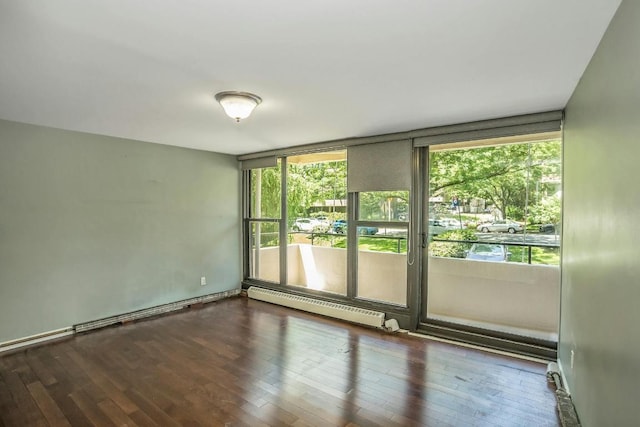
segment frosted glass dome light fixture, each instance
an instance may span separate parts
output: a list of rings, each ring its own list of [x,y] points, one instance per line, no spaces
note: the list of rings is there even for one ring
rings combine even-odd
[[[215,94],[215,99],[220,103],[226,114],[237,122],[250,116],[252,112],[262,101],[262,99],[256,95],[246,92],[230,91],[226,91]]]

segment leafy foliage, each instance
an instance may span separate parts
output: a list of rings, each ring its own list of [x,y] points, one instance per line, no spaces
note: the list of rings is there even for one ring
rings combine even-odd
[[[430,194],[434,196],[441,195],[448,201],[454,197],[464,200],[479,198],[485,200],[499,211],[502,218],[510,218],[523,221],[527,205],[531,206],[548,196],[547,192],[555,190],[554,184],[542,177],[559,177],[561,173],[560,166],[561,141],[546,141],[536,143],[514,144],[467,149],[436,151],[430,154]]]
[[[441,196],[445,203],[430,208],[429,217],[451,215],[449,201],[456,197],[461,203],[456,209],[461,221],[465,211],[461,208],[478,201],[494,207],[499,216],[521,221],[526,218],[529,223],[559,223],[561,204],[556,194],[561,172],[561,141],[546,141],[533,143],[513,144],[465,149],[434,151],[430,153],[429,164],[430,196]],[[344,208],[337,209],[331,204],[338,200],[347,200],[347,160],[320,161],[316,163],[299,163],[292,159],[287,165],[286,175],[287,183],[287,223],[292,224],[295,218],[324,215],[330,223],[344,217]],[[280,219],[281,215],[281,162],[275,167],[251,171],[251,217]],[[407,220],[409,209],[409,191],[404,191],[360,192],[360,220]],[[471,244],[432,242],[430,249],[432,255],[464,258]],[[361,238],[360,244],[379,251],[397,251],[397,242],[375,239],[366,242]],[[473,230],[456,230],[439,236],[443,239],[464,240],[476,240]],[[277,244],[277,231],[262,230],[262,245]],[[346,242],[331,241],[332,246],[339,247]],[[257,193],[261,193],[260,200],[255,199]],[[262,191],[256,192],[258,184]],[[481,209],[486,206],[477,204]]]
[[[288,223],[290,224],[298,217],[311,217],[311,207],[318,205],[324,205],[326,200],[346,200],[346,161],[331,161],[327,162],[304,164],[289,163],[287,169],[287,201]],[[255,218],[280,218],[281,192],[281,166],[280,161],[276,167],[251,170],[251,216]],[[339,216],[331,212],[324,212],[333,220]],[[259,202],[255,199],[258,192],[261,196]],[[260,185],[261,191],[257,192],[257,185]]]
[[[291,223],[295,218],[310,216],[310,207],[319,204],[323,205],[326,200],[343,200],[347,198],[346,177],[346,161],[331,161],[322,163],[302,164],[289,164],[287,174],[287,196],[288,222]]]
[[[366,192],[360,193],[360,220],[400,220],[404,221],[408,219],[409,203],[409,191],[376,191],[374,192]]]
[[[532,206],[530,210],[531,215],[530,220],[531,224],[556,224],[560,222],[561,204],[561,200],[557,197],[550,197],[546,198],[536,205]]]
[[[255,169],[251,171],[251,216],[254,218],[269,218],[278,219],[280,216],[281,170],[280,161],[276,167],[259,169]],[[260,196],[260,201],[256,201],[256,188],[259,184],[261,189]]]
[[[466,252],[470,249],[471,245],[470,243],[457,243],[432,241],[429,246],[431,256],[461,258],[465,258]],[[467,229],[460,230],[453,230],[442,234],[438,236],[438,240],[448,240],[473,241],[477,239],[475,231]]]

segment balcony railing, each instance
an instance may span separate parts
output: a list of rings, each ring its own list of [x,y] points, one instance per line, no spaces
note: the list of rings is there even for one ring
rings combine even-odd
[[[558,338],[560,271],[558,263],[539,263],[531,253],[537,248],[558,251],[558,243],[498,241],[486,239],[474,241],[453,241],[433,239],[439,243],[458,244],[489,243],[521,248],[524,260],[517,262],[488,262],[449,257],[428,256],[428,314],[436,319],[499,330],[553,341]],[[345,295],[347,279],[346,248],[337,242],[346,240],[346,236],[332,233],[293,233],[287,251],[289,285]],[[380,251],[358,248],[359,265],[368,266],[358,275],[358,291],[360,296],[381,301],[403,305],[407,303],[406,262],[406,236],[359,236],[372,241],[390,241],[389,250]],[[263,247],[260,251],[261,279],[278,283],[279,248],[275,247]],[[498,239],[513,239],[507,235],[494,237]]]
[[[493,239],[475,240],[461,240],[441,239],[435,238],[431,241],[435,242],[452,243],[467,244],[470,246],[473,244],[479,244],[502,245],[508,248],[510,247],[514,247],[526,249],[526,263],[532,264],[532,260],[533,248],[539,248],[548,251],[557,252],[555,253],[559,254],[560,243],[526,242],[528,241],[518,242],[507,240],[497,240]],[[551,262],[536,262],[551,265],[559,265],[559,257],[556,258],[558,259]],[[525,262],[523,261],[515,261],[513,258],[508,260],[512,262]]]
[[[398,253],[406,252],[406,247],[407,236],[380,235],[360,235],[360,238],[371,239],[382,239],[396,242],[388,247],[395,249],[391,252]],[[330,242],[332,247],[334,246],[332,239],[338,238],[342,239],[346,239],[346,235],[337,233],[317,232],[313,232],[309,233],[305,233],[310,235],[311,245],[314,245],[318,240],[323,241],[326,239]],[[387,253],[391,251],[383,251]],[[300,232],[296,233],[300,235]]]

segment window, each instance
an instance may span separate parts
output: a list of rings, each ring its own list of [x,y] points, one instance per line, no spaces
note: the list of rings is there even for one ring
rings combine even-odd
[[[429,235],[437,240],[430,245],[431,255],[464,258],[471,244],[462,244],[458,241],[496,241],[506,245],[508,252],[507,261],[536,264],[559,265],[559,227],[561,215],[561,142],[557,140],[490,146],[456,148],[456,144],[432,147],[430,155]]]
[[[352,196],[347,188],[347,150],[337,150],[290,156],[280,159],[275,166],[254,168],[247,173],[249,195],[247,229],[249,237],[248,278],[333,294],[402,306],[407,305],[407,270],[408,226],[410,207],[409,191],[411,150],[409,140],[370,145],[354,150],[360,158],[359,166],[352,170],[354,174]],[[355,234],[354,250],[351,276],[348,265],[350,241]],[[382,164],[384,171],[371,175],[371,169],[376,168],[375,163]],[[374,175],[381,190],[370,189]],[[360,212],[355,219],[349,220],[351,210]],[[286,188],[286,204],[282,204],[282,188]],[[354,280],[353,291],[349,291],[350,276]],[[350,232],[352,225],[357,232]]]
[[[535,342],[535,348],[551,349],[557,336],[558,313],[561,199],[561,113],[557,111],[419,130],[395,135],[393,141],[380,137],[345,141],[346,149],[326,149],[328,142],[303,148],[318,151],[280,157],[243,156],[245,203],[245,278],[269,287],[277,287],[344,302],[351,305],[384,311],[403,326],[441,334],[462,335],[498,346],[505,345],[504,336],[518,345]]]
[[[409,191],[371,191],[359,193],[358,201],[359,211],[357,226],[358,267],[357,274],[357,297],[399,305],[407,305],[407,243],[408,235]]]
[[[560,276],[559,272],[560,242],[559,227],[561,215],[561,141],[556,139],[538,141],[532,136],[532,141],[498,145],[460,146],[454,143],[429,148],[428,217],[429,237],[427,271],[427,319],[551,342],[557,341]]]
[[[280,279],[279,245],[280,239],[279,235],[281,210],[281,169],[279,161],[274,167],[258,168],[249,170],[249,197],[248,216],[245,220],[248,233],[248,277],[278,283]]]
[[[288,237],[287,260],[288,284],[294,286],[343,295],[347,295],[347,239],[344,233],[346,225],[347,205],[346,180],[347,166],[346,151],[340,150],[287,157],[287,211]]]

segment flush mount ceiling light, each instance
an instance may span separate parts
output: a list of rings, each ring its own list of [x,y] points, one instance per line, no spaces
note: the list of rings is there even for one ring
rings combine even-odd
[[[215,94],[215,99],[220,103],[226,114],[237,122],[250,116],[255,107],[261,103],[262,99],[256,95],[246,92],[230,91],[226,91]]]

